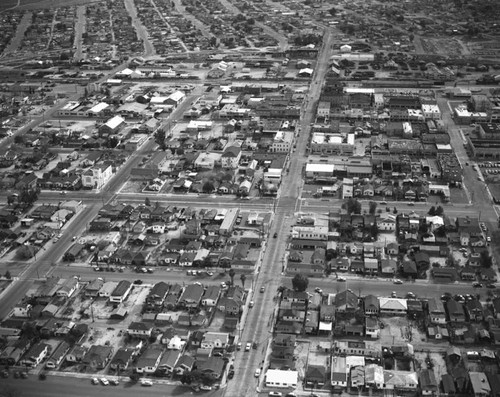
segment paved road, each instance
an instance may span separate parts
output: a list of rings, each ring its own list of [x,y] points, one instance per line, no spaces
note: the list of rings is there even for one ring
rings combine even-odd
[[[40,381],[34,377],[25,380],[10,378],[2,380],[0,387],[0,392],[6,388],[12,388],[19,391],[21,394],[12,394],[21,397],[87,397],[92,396],[115,397],[136,397],[142,395],[162,397],[171,396],[192,395],[191,391],[184,386],[155,385],[152,387],[142,387],[138,384],[123,383],[118,386],[93,386],[88,378],[82,379],[70,377],[49,376],[46,381]],[[203,392],[203,396],[212,397],[216,397],[221,396],[222,391]]]
[[[238,378],[239,382],[229,382],[224,395],[228,397],[255,395],[258,391],[260,381],[264,381],[264,375],[260,377],[259,382],[254,377],[254,373],[257,368],[267,369],[267,347],[271,337],[274,313],[276,309],[275,297],[277,288],[281,283],[281,274],[284,264],[284,254],[287,243],[288,235],[299,200],[302,181],[296,175],[301,175],[303,165],[305,160],[302,156],[308,140],[308,136],[306,132],[313,116],[314,104],[319,99],[320,85],[326,73],[329,54],[331,36],[328,31],[324,37],[324,44],[319,55],[318,68],[313,77],[308,95],[308,105],[303,115],[300,135],[296,138],[297,154],[291,157],[289,167],[290,172],[285,175],[280,190],[274,213],[274,218],[269,237],[277,233],[277,238],[267,238],[261,269],[253,286],[254,293],[252,298],[255,303],[254,308],[249,311],[244,329],[241,333],[241,340],[243,344],[254,341],[257,345],[257,349],[252,349],[248,352],[236,352],[234,380]],[[264,291],[260,292],[263,286]]]
[[[149,39],[148,33],[137,14],[137,10],[133,0],[125,0],[124,4],[127,11],[132,19],[132,24],[134,27],[139,38],[143,41],[144,49],[144,56],[147,57],[155,55],[156,51],[153,45]]]
[[[82,48],[83,40],[82,36],[85,30],[86,23],[86,19],[85,15],[86,7],[82,5],[78,6],[76,11],[77,19],[75,26],[74,47],[76,47],[74,54],[74,60],[78,61],[84,58]]]

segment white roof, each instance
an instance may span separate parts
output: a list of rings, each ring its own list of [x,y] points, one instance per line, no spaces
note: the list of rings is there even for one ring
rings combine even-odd
[[[313,69],[311,68],[304,68],[299,70],[299,74],[305,73],[310,74],[314,73],[313,72]]]
[[[177,102],[181,100],[181,99],[185,97],[185,94],[181,91],[177,91],[173,93],[168,97],[168,98],[172,100]]]
[[[277,370],[271,369],[266,372],[266,383],[292,384],[297,384],[298,380],[298,371],[281,370]]]
[[[113,129],[117,127],[123,123],[124,121],[125,123],[125,119],[119,116],[114,116],[114,117],[107,121],[105,124],[107,126],[111,129]]]
[[[109,104],[108,104],[104,102],[101,102],[91,108],[89,111],[89,112],[94,113],[98,113],[105,109],[109,107]]]
[[[117,73],[117,75],[122,75],[126,76],[127,75],[131,75],[133,72],[134,71],[129,68],[127,68]]]
[[[321,164],[310,163],[306,164],[306,172],[329,172],[333,173],[335,168],[334,164]]]
[[[380,309],[383,310],[402,310],[406,311],[407,309],[407,300],[405,299],[392,298],[382,297],[378,297],[379,301]]]

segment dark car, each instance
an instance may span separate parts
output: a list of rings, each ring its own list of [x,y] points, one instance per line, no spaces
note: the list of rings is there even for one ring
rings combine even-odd
[[[277,238],[278,237],[278,233],[276,231],[273,236],[273,238]]]

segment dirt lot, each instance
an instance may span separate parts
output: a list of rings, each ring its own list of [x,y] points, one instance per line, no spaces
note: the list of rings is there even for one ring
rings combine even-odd
[[[381,335],[380,339],[382,344],[391,344],[396,342],[403,343],[403,342],[416,343],[427,340],[425,334],[421,333],[413,322],[408,320],[406,317],[383,317],[381,320],[385,327],[381,330]]]

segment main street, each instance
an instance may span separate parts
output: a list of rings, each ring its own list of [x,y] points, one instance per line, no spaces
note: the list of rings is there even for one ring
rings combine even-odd
[[[281,275],[284,265],[284,254],[288,239],[288,234],[299,199],[302,182],[300,177],[305,159],[302,157],[309,139],[308,133],[310,124],[313,117],[315,104],[319,98],[321,86],[327,71],[331,45],[331,34],[327,31],[324,35],[323,44],[317,60],[316,70],[310,85],[307,101],[307,107],[301,116],[301,131],[296,139],[297,155],[290,157],[289,171],[283,179],[280,190],[273,221],[269,236],[276,232],[278,236],[267,240],[261,268],[253,287],[254,308],[249,310],[244,328],[241,333],[242,343],[253,342],[257,343],[257,349],[253,349],[248,352],[238,352],[236,355],[234,379],[239,381],[228,382],[224,395],[228,397],[237,396],[249,396],[255,394],[259,387],[259,382],[264,380],[262,375],[258,382],[254,377],[255,370],[266,366],[266,353],[272,330],[276,291],[281,284]]]

